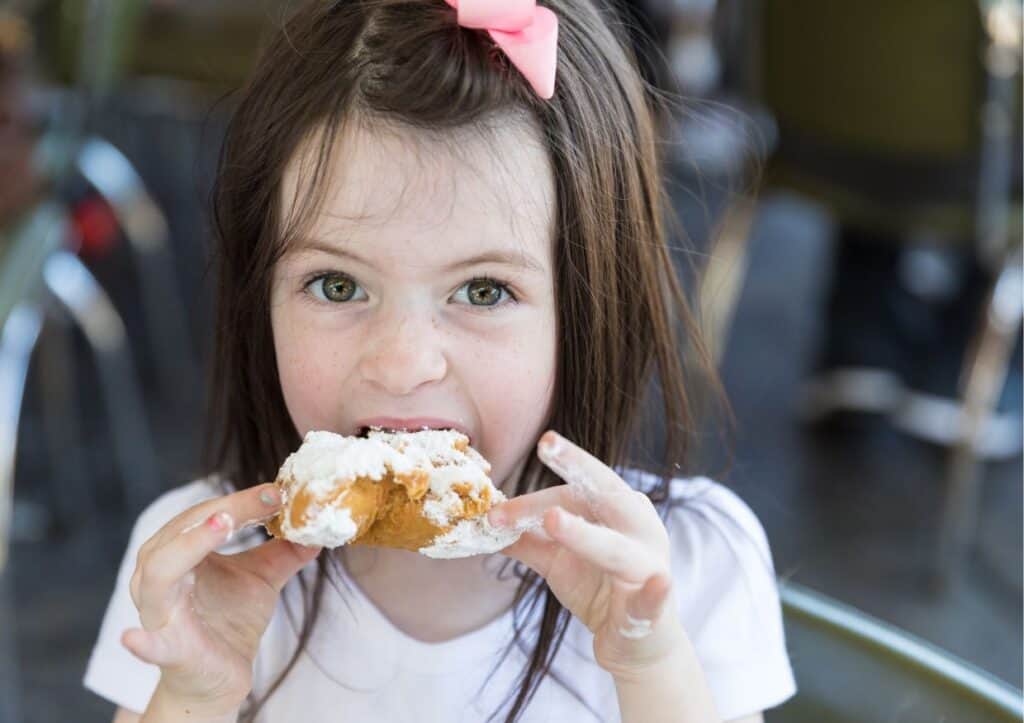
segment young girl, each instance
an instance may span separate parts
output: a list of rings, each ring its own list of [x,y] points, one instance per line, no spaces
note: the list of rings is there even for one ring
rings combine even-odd
[[[702,352],[667,250],[655,140],[644,88],[611,11],[588,0],[548,0],[544,9],[522,0],[365,0],[315,1],[297,10],[265,52],[229,126],[214,195],[219,262],[217,344],[214,378],[215,474],[163,495],[139,517],[85,679],[86,686],[120,706],[115,721],[595,721],[668,722],[753,721],[794,693],[769,546],[756,516],[731,491],[707,479],[671,478],[684,459],[690,407],[681,358]],[[542,515],[543,526],[497,554],[439,561],[406,551],[356,546],[323,551],[265,537],[260,522],[281,505],[269,481],[309,429],[351,434],[369,425],[460,428],[492,465],[492,478],[512,500],[491,511],[495,525]],[[642,425],[644,394],[659,389],[667,440],[657,475],[627,464],[626,453],[655,434]]]

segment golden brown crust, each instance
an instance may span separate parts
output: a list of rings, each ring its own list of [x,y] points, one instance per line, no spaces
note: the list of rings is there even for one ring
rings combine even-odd
[[[422,513],[429,485],[429,473],[423,469],[407,475],[396,475],[389,473],[379,481],[364,477],[340,482],[329,494],[318,497],[292,479],[276,481],[279,486],[287,490],[287,502],[280,514],[267,523],[266,528],[275,537],[284,537],[281,523],[284,515],[288,516],[291,528],[303,527],[308,507],[313,504],[323,507],[336,504],[343,497],[340,505],[348,509],[358,531],[348,544],[381,546],[415,551],[430,545],[433,540],[451,530],[459,521],[483,515],[493,506],[491,490],[485,487],[477,497],[473,496],[473,484],[465,483],[452,485],[452,489],[462,500],[462,510],[451,518],[452,524],[447,527],[438,527]]]

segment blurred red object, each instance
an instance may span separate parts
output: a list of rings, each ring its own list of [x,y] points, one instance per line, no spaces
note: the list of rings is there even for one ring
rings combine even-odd
[[[119,227],[115,213],[109,204],[99,195],[89,194],[73,205],[71,214],[72,222],[80,243],[79,251],[82,256],[95,258],[105,255],[115,246],[120,234]]]

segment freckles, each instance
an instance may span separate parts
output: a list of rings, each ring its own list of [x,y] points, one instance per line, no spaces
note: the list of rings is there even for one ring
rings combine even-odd
[[[302,343],[295,343],[285,347],[281,372],[294,394],[309,402],[316,402],[321,398],[324,392],[330,389],[330,381],[338,366],[338,356],[339,352]]]

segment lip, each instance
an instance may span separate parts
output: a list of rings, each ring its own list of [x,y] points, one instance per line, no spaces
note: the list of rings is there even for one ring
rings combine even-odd
[[[392,430],[419,431],[424,428],[435,429],[454,429],[466,435],[472,445],[473,437],[463,425],[449,419],[430,417],[400,418],[386,417],[374,417],[357,421],[350,434],[357,435],[363,427],[379,427]]]

